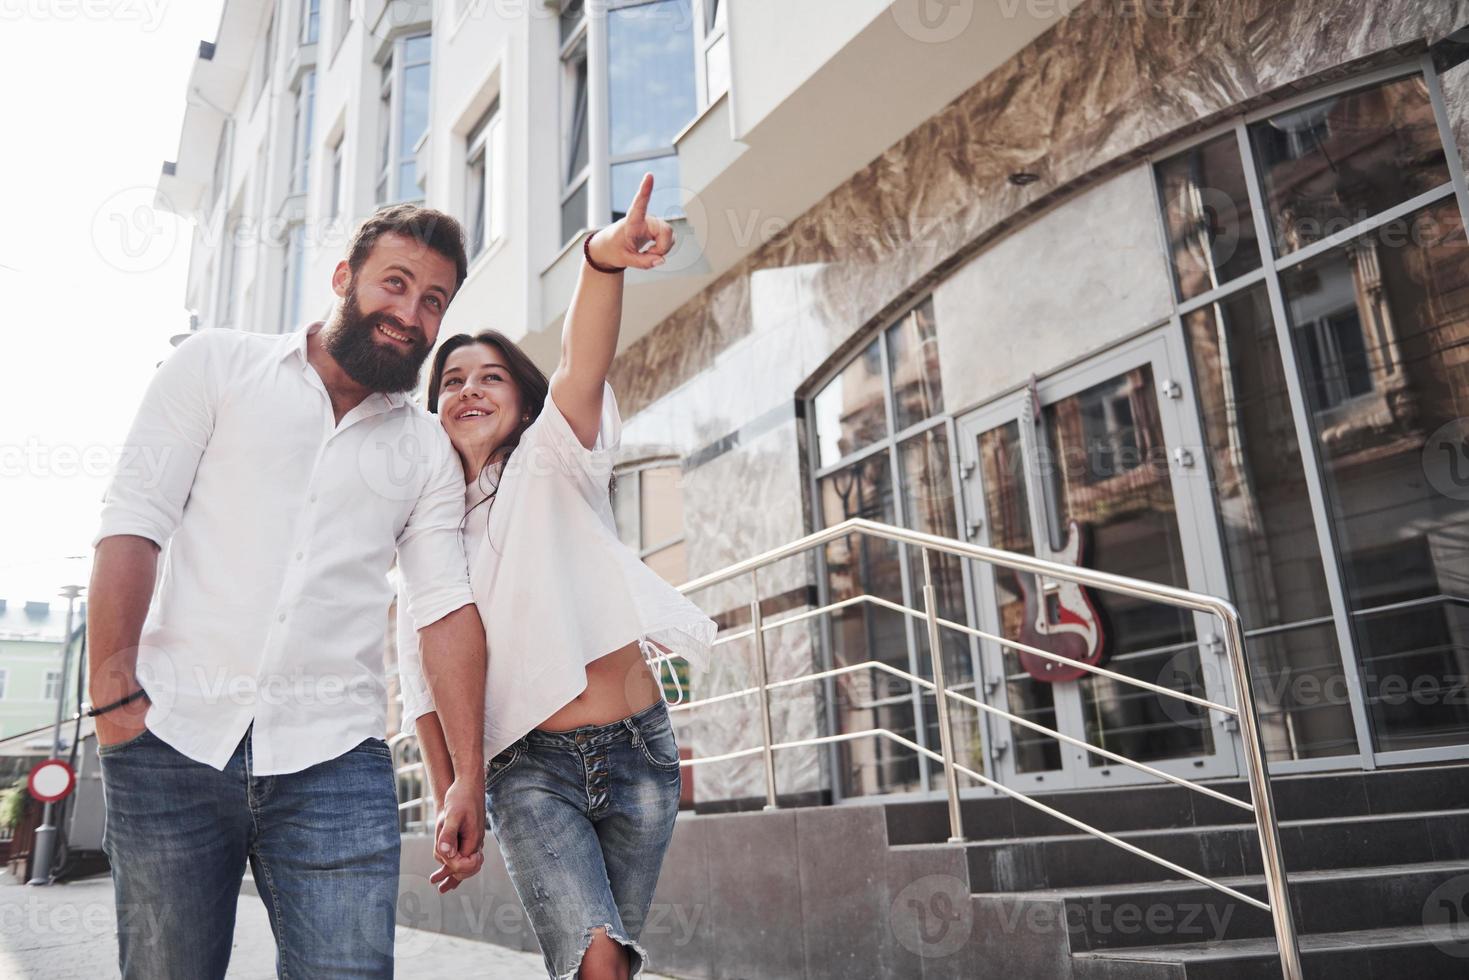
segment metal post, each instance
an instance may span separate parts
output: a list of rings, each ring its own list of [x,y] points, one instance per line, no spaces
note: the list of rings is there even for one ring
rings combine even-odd
[[[68,688],[67,679],[69,672],[75,600],[82,590],[80,586],[64,586],[60,593],[68,599],[66,623],[62,646],[62,667],[57,702],[52,744],[49,760],[59,759],[62,720]],[[41,825],[35,831],[32,861],[32,876],[26,884],[35,885],[48,885],[50,881],[50,871],[54,856],[57,828],[53,823],[54,804],[48,801],[44,806]]]
[[[751,570],[752,591],[751,614],[755,652],[756,679],[759,690],[758,697],[761,717],[762,749],[767,800],[764,810],[777,810],[776,787],[773,760],[773,731],[768,692],[768,682],[762,617],[760,607],[760,595],[756,571]]]
[[[1244,745],[1247,774],[1254,806],[1268,900],[1274,925],[1284,980],[1303,980],[1297,932],[1290,900],[1271,788],[1261,742],[1251,677],[1245,656],[1243,631],[1238,612],[1231,606],[1223,604],[1214,611],[1220,617],[1237,692],[1238,718]]]
[[[949,843],[965,842],[954,758],[946,684],[939,630],[936,596],[932,581],[929,548],[921,548],[924,577],[923,594],[933,672],[938,725],[951,832]]]

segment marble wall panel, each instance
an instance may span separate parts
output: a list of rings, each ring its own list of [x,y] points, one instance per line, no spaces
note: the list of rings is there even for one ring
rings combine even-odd
[[[1140,165],[1104,181],[997,242],[936,286],[934,303],[946,407],[955,413],[1088,353],[1106,348],[1141,328],[1164,320],[1171,313],[1171,292],[1156,214],[1154,186],[1149,168]]]

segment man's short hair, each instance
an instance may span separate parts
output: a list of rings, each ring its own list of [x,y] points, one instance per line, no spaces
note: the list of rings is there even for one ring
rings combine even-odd
[[[395,204],[380,209],[362,223],[356,230],[349,245],[347,262],[354,276],[358,273],[380,237],[386,234],[396,234],[410,238],[454,262],[456,274],[455,294],[467,276],[467,260],[462,227],[454,218],[440,211],[411,204]]]

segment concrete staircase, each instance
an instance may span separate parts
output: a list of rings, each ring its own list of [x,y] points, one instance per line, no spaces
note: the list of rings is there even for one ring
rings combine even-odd
[[[962,876],[968,881],[968,948],[948,950],[937,926],[946,902],[929,902],[899,944],[916,955],[897,976],[1064,978],[1078,980],[1242,980],[1280,977],[1270,916],[1007,798],[964,802],[966,845],[948,845],[947,811],[943,802],[890,803],[884,806],[891,857],[931,861],[962,849]],[[1333,980],[1389,980],[1469,977],[1469,766],[1442,766],[1372,772],[1284,777],[1273,781],[1306,975]],[[1253,897],[1265,898],[1257,835],[1247,813],[1180,787],[1163,785],[1048,794],[1046,803],[1194,871],[1215,877]],[[1231,796],[1247,798],[1242,781],[1210,784]],[[894,908],[894,927],[905,918]]]

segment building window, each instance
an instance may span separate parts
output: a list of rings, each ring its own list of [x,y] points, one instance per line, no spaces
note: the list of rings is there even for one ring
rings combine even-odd
[[[651,210],[666,217],[679,215],[679,171],[672,139],[694,118],[698,99],[694,52],[695,21],[690,0],[614,0],[589,15],[583,0],[573,0],[563,8],[560,22],[562,174],[561,213],[562,241],[571,241],[579,231],[621,218],[645,171],[654,173],[657,183]],[[606,105],[606,145],[592,145],[594,107]],[[593,47],[604,54],[604,73],[591,73]],[[593,199],[611,201],[596,208],[608,213],[593,213]],[[601,30],[594,30],[591,16],[602,18]]]
[[[618,470],[612,499],[615,521],[620,539],[638,554],[639,558],[668,583],[677,586],[688,580],[682,492],[682,469],[676,460],[663,459],[646,461]],[[672,669],[676,671],[677,681],[665,671],[663,680],[668,700],[677,700],[681,684],[684,697],[688,697],[688,664],[681,660],[674,660]]]
[[[1238,120],[1230,133],[1156,165],[1165,223],[1170,230],[1178,307],[1193,366],[1211,480],[1233,599],[1243,615],[1267,750],[1272,759],[1291,760],[1357,753],[1364,742],[1353,721],[1348,676],[1358,675],[1374,751],[1422,749],[1469,743],[1469,707],[1445,695],[1463,675],[1469,556],[1458,532],[1469,518],[1455,475],[1464,462],[1463,435],[1453,428],[1469,400],[1469,365],[1460,354],[1469,322],[1469,248],[1425,76],[1415,73],[1287,107],[1258,121]],[[1239,235],[1212,234],[1225,211],[1239,214]],[[1252,215],[1262,214],[1269,240],[1256,242]],[[1312,483],[1321,486],[1322,507],[1313,502]],[[1211,200],[1218,210],[1210,217],[1198,203]],[[1395,684],[1418,695],[1397,696]]]
[[[55,701],[61,696],[61,671],[47,669],[44,678],[42,700],[47,701]]]
[[[5,668],[0,668],[0,700],[5,700],[7,696],[7,688],[8,672]]]
[[[582,0],[571,0],[562,11],[560,19],[561,42],[561,104],[562,162],[561,219],[562,242],[568,241],[593,224],[588,214],[590,167],[588,64],[588,41],[589,29]]]
[[[471,131],[467,139],[467,164],[466,213],[470,227],[469,258],[475,258],[490,244],[498,240],[503,232],[502,210],[504,179],[503,125],[497,99]]]
[[[808,407],[816,449],[814,510],[823,528],[859,517],[957,538],[957,507],[950,461],[950,425],[945,412],[933,307],[927,299],[872,340],[816,392]],[[862,534],[833,541],[824,551],[823,604],[865,593],[921,609],[922,562],[920,552]],[[887,673],[869,669],[838,678],[836,733],[880,727],[937,748],[937,715],[933,701],[905,682],[895,684]],[[876,660],[920,676],[931,676],[926,632],[910,630],[903,614],[862,602],[828,615],[831,641],[825,655],[833,668]],[[922,789],[922,770],[916,755],[879,738],[840,744],[842,794],[852,796]],[[933,554],[931,567],[941,615],[957,622],[968,621],[961,563],[956,557]],[[967,637],[945,630],[943,648],[950,690],[973,690],[976,669]],[[978,715],[954,705],[951,715],[961,764],[981,769]]]
[[[282,312],[280,332],[291,332],[300,325],[304,276],[305,226],[299,223],[292,226],[287,235],[282,271]]]
[[[303,77],[297,93],[293,131],[291,194],[305,193],[308,180],[313,128],[315,85],[315,71],[309,71]]]
[[[653,0],[618,4],[607,12],[610,197],[613,221],[622,218],[646,171],[655,175],[655,197],[649,208],[666,217],[679,214],[679,169],[672,140],[697,113],[693,47],[693,18],[689,0]]]
[[[729,89],[729,45],[726,24],[727,4],[718,0],[703,0],[704,11],[702,48],[703,52],[703,104],[707,106],[718,100]]]
[[[420,34],[399,39],[382,68],[380,90],[380,171],[377,192],[378,203],[421,202],[423,198],[415,157],[428,128],[431,45],[431,34]]]
[[[342,213],[343,195],[345,134],[341,134],[332,147],[331,170],[328,207],[329,218],[334,219],[340,217]]]
[[[305,45],[314,44],[318,42],[320,13],[320,0],[302,0],[301,12],[302,18],[302,28],[301,43]]]

